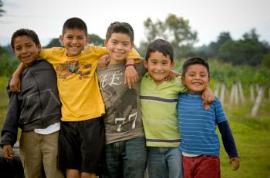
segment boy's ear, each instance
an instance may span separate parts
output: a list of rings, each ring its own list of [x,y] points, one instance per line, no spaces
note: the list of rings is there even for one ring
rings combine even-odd
[[[175,67],[175,62],[173,61],[172,60],[171,67]]]
[[[90,44],[91,43],[91,39],[90,36],[87,35],[86,40],[87,40],[87,44]]]
[[[144,61],[143,59],[144,66],[147,70],[148,64],[146,58]]]
[[[59,41],[62,46],[63,46],[63,35],[60,35],[59,37]]]

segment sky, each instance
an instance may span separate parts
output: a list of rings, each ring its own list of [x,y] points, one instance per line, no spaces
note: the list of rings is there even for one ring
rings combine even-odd
[[[158,20],[164,21],[169,14],[174,14],[189,21],[192,31],[197,31],[199,40],[196,45],[208,44],[212,41],[216,41],[218,36],[222,32],[230,32],[231,36],[236,40],[242,37],[243,34],[254,28],[260,36],[260,40],[270,42],[270,13],[269,9],[270,5],[270,0],[136,0],[50,0],[2,0],[3,4],[3,9],[6,11],[0,19],[0,45],[5,45],[9,44],[12,33],[19,28],[30,28],[37,32],[43,46],[47,45],[50,39],[59,37],[61,33],[63,23],[70,17],[80,17],[85,21],[88,27],[88,33],[93,33],[98,35],[104,39],[107,27],[111,22],[118,21],[124,21],[129,23],[133,26],[135,33],[135,44],[139,45],[140,41],[145,40],[145,33],[143,23],[149,16],[154,21]]]

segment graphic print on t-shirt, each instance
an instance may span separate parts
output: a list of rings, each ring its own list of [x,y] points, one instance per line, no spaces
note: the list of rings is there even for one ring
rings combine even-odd
[[[58,79],[66,79],[71,76],[75,75],[78,76],[79,79],[82,79],[89,78],[90,73],[91,75],[91,70],[92,66],[91,64],[79,62],[78,60],[73,60],[71,61],[67,61],[63,63],[60,64],[56,64],[56,65],[55,69],[57,74]]]

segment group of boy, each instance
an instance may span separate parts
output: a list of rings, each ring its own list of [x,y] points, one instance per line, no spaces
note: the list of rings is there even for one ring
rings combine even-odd
[[[114,22],[108,27],[104,47],[87,46],[87,26],[80,18],[70,18],[64,24],[62,34],[60,38],[64,48],[41,49],[37,35],[31,30],[21,29],[14,33],[11,42],[12,47],[16,55],[23,64],[18,70],[15,78],[21,77],[20,93],[9,92],[10,99],[6,120],[2,132],[1,144],[6,158],[13,159],[12,145],[16,142],[18,126],[23,130],[20,140],[20,148],[27,177],[40,177],[43,168],[47,177],[63,177],[62,171],[66,177],[97,177],[104,156],[106,170],[102,176],[116,178],[143,178],[145,173],[146,165],[149,178],[162,177],[178,178],[182,176],[182,156],[180,151],[184,153],[183,158],[184,178],[195,177],[192,173],[202,171],[201,176],[210,170],[205,168],[210,165],[214,177],[220,177],[220,168],[217,148],[219,148],[218,139],[215,133],[216,123],[221,131],[225,147],[232,161],[237,163],[235,168],[239,168],[239,159],[230,129],[219,101],[215,99],[208,110],[204,109],[201,94],[207,89],[210,75],[208,65],[202,58],[190,59],[184,67],[182,75],[182,81],[178,78],[167,79],[174,64],[173,48],[166,40],[158,39],[148,45],[144,62],[133,63],[135,58],[140,58],[139,54],[133,51],[134,31],[128,23],[120,22]],[[204,131],[205,125],[201,124],[202,120],[196,122],[204,141],[195,138],[196,145],[189,139],[191,134],[198,135],[196,128],[190,130],[194,133],[188,134],[189,117],[197,118],[196,114],[199,110],[211,118],[211,124],[206,126],[212,131]],[[105,54],[109,54],[109,66],[98,66],[98,59]],[[188,165],[193,158],[199,158],[206,155],[205,160],[209,162],[198,165]],[[133,84],[132,88],[127,87],[124,81],[133,81],[138,76],[139,80]],[[206,151],[202,149],[204,145],[211,150],[213,144],[215,151]],[[180,102],[185,95],[189,96],[184,103]],[[198,65],[202,68],[198,70],[191,67]],[[191,106],[186,108],[189,104],[194,102],[196,107]],[[212,140],[207,139],[210,133]],[[214,156],[214,167],[211,162]],[[181,133],[179,135],[178,120]],[[197,100],[193,101],[193,94]],[[179,148],[180,137],[182,141]],[[46,61],[52,64],[52,68]],[[185,93],[179,95],[180,91]]]

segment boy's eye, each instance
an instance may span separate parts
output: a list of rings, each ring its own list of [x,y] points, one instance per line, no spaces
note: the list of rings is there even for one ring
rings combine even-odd
[[[18,51],[22,49],[22,47],[15,47],[15,50]]]

